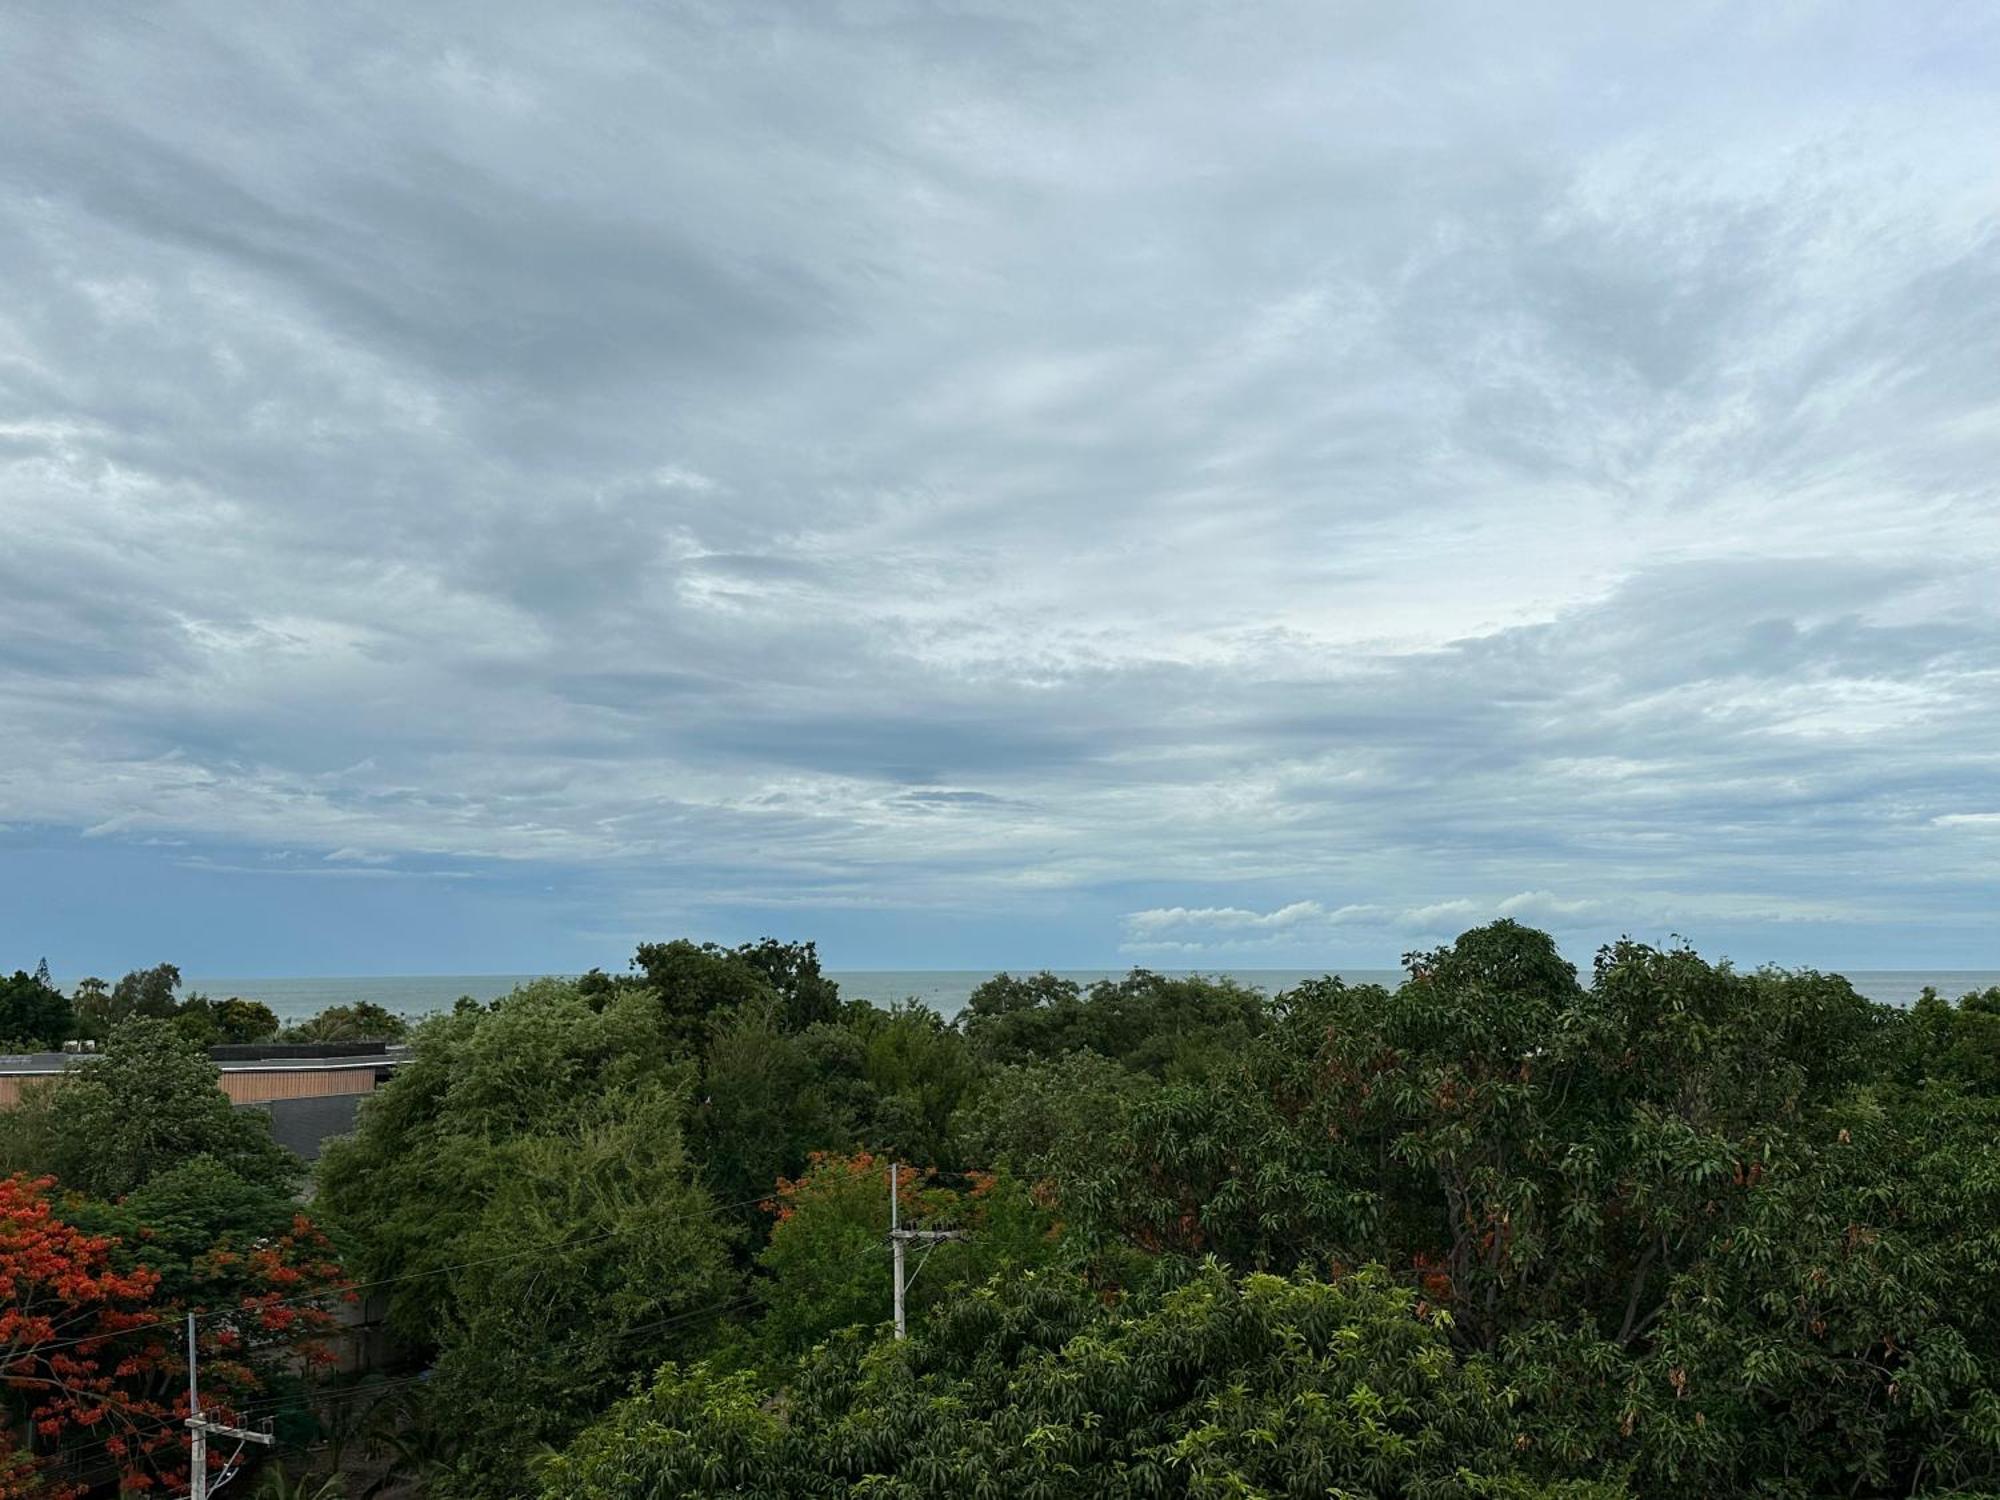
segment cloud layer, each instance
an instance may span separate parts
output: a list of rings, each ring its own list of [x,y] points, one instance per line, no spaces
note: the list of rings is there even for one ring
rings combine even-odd
[[[1956,962],[1988,943],[2000,833],[2000,268],[1996,27],[1959,7],[1472,7],[897,5],[15,9],[0,21],[0,692],[0,854],[17,895],[45,883],[37,860],[158,872],[68,929],[85,946],[165,900],[223,963],[246,885],[299,912],[332,883],[467,887],[450,940],[469,953],[548,891],[535,933],[551,967],[669,924],[726,937],[763,929],[848,934],[845,962],[1386,960],[1411,941],[1504,911],[1587,937],[1677,929],[1760,956]]]

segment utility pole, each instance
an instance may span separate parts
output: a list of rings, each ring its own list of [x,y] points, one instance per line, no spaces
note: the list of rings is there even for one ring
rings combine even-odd
[[[890,1215],[891,1226],[889,1231],[894,1267],[894,1291],[893,1298],[895,1338],[900,1340],[906,1337],[905,1278],[905,1245],[911,1242],[934,1243],[949,1240],[963,1240],[966,1236],[962,1230],[905,1230],[900,1227],[898,1188],[899,1164],[891,1163],[889,1171]]]
[[[207,1430],[201,1419],[198,1387],[195,1313],[188,1311],[186,1323],[188,1375],[188,1395],[189,1415],[186,1423],[191,1433],[190,1500],[206,1500],[207,1489],[206,1452]]]
[[[275,1444],[275,1435],[268,1431],[254,1431],[207,1420],[203,1416],[199,1401],[195,1313],[187,1314],[187,1342],[189,1415],[185,1423],[191,1434],[190,1469],[190,1500],[208,1500],[209,1490],[207,1464],[208,1439],[212,1436],[226,1436],[238,1439],[237,1454],[241,1453],[242,1443],[253,1442],[268,1446]],[[231,1475],[225,1470],[224,1481]]]

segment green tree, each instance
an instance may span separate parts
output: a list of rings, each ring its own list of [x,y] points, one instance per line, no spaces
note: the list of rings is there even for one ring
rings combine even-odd
[[[1625,1492],[1614,1480],[1549,1485],[1511,1410],[1499,1370],[1454,1359],[1438,1312],[1421,1313],[1412,1294],[1375,1273],[1326,1282],[1309,1276],[1232,1278],[1212,1263],[1181,1288],[1107,1304],[1087,1282],[1063,1272],[1004,1277],[939,1309],[927,1327],[902,1346],[835,1339],[808,1362],[780,1418],[745,1380],[671,1366],[542,1469],[549,1500],[611,1500],[668,1493],[696,1495],[1148,1497],[1486,1494],[1608,1500]]]
[[[694,943],[647,945],[634,977],[545,986],[424,1023],[409,1066],[364,1108],[361,1133],[328,1152],[321,1190],[370,1257],[363,1274],[398,1276],[395,1325],[438,1365],[428,1404],[467,1448],[444,1489],[495,1495],[519,1484],[533,1442],[569,1447],[543,1471],[550,1494],[1456,1496],[1907,1495],[2000,1493],[2000,1241],[2000,996],[1928,997],[1907,1012],[1870,1003],[1835,975],[1731,968],[1683,947],[1614,943],[1581,976],[1545,933],[1500,921],[1409,959],[1393,988],[1317,980],[1270,999],[1230,983],[1137,973],[1086,988],[1050,975],[990,981],[955,1028],[920,1008],[791,1003],[805,966]],[[907,1222],[976,1230],[912,1259],[911,1341],[886,1342],[885,1162],[914,1163],[901,1198]],[[768,1237],[718,1226],[778,1176]],[[641,1204],[669,1202],[702,1228],[650,1238]]]
[[[110,998],[110,1019],[114,1023],[133,1017],[164,1019],[173,1016],[177,1005],[176,994],[182,981],[178,967],[170,963],[162,963],[147,969],[128,972],[113,987]]]
[[[451,1491],[498,1495],[514,1493],[536,1449],[565,1441],[660,1361],[661,1351],[705,1342],[739,1290],[713,1200],[692,1182],[678,1133],[679,1098],[651,1086],[592,1112],[563,1135],[518,1135],[495,1151],[496,1189],[460,1246],[469,1263],[452,1280],[452,1318],[437,1361],[429,1418],[464,1434]]]
[[[74,1032],[76,1021],[71,1001],[49,982],[45,960],[33,975],[19,970],[10,977],[0,978],[0,1050],[12,1048],[31,1050],[57,1047]]]
[[[724,1219],[683,1151],[681,1128],[695,1066],[672,1052],[658,994],[641,986],[585,995],[572,983],[540,980],[493,1004],[426,1019],[413,1030],[409,1061],[363,1106],[355,1135],[330,1144],[319,1165],[319,1206],[352,1246],[351,1261],[363,1279],[394,1278],[390,1324],[416,1351],[437,1361],[427,1419],[463,1439],[458,1465],[437,1486],[456,1495],[517,1492],[528,1453],[539,1442],[559,1442],[666,1353],[707,1342],[736,1289]]]
[[[248,1044],[266,1041],[275,1037],[279,1030],[279,1020],[269,1006],[259,1001],[238,997],[231,997],[223,1000],[206,1002],[213,1019],[219,1044]],[[191,1000],[182,1007],[184,1011],[192,1004]]]
[[[757,1004],[777,1005],[777,995],[763,969],[712,943],[699,944],[685,939],[639,945],[632,965],[656,999],[671,1048],[682,1055],[699,1055],[712,1020],[719,1015]]]
[[[763,1310],[753,1340],[760,1358],[776,1370],[843,1328],[876,1326],[892,1314],[886,1298],[889,1161],[864,1152],[852,1155],[818,1154],[799,1179],[780,1182],[768,1206],[777,1219],[761,1255],[755,1291]],[[904,1165],[897,1170],[899,1220],[904,1228],[964,1231],[964,1240],[937,1242],[911,1251],[906,1303],[912,1324],[921,1324],[929,1310],[998,1274],[1013,1275],[1050,1263],[1059,1251],[1059,1232],[1051,1213],[1020,1181],[1006,1174],[969,1173],[962,1188],[947,1186],[926,1173]]]
[[[783,1024],[788,1031],[798,1032],[814,1024],[834,1020],[842,1010],[837,985],[822,973],[815,943],[787,943],[768,937],[757,942],[741,945],[734,950],[734,957],[758,970],[781,1000]]]
[[[284,1029],[282,1038],[289,1042],[312,1043],[369,1040],[400,1042],[409,1034],[409,1021],[374,1002],[357,1001],[328,1007],[314,1016]]]
[[[1988,1095],[2000,1094],[2000,986],[1962,996],[1955,1005],[1942,1000],[1933,989],[1926,988],[1914,1006],[1907,1031],[1908,1073],[1912,1078],[1934,1077],[1954,1080],[1973,1091]]]
[[[690,1111],[689,1130],[700,1157],[704,1179],[721,1202],[736,1204],[754,1201],[782,1177],[797,1172],[814,1146],[850,1146],[854,1137],[854,1118],[823,1091],[813,1058],[800,1038],[784,1031],[776,998],[766,996],[720,1013],[711,1020],[699,1094]],[[746,1224],[756,1222],[752,1206],[742,1216]]]
[[[953,1128],[968,1160],[1011,1169],[1030,1178],[1046,1178],[1073,1187],[1091,1178],[1103,1164],[1108,1147],[1129,1137],[1135,1108],[1161,1088],[1157,1081],[1093,1052],[1074,1052],[1041,1065],[1010,1065],[991,1072],[960,1105]]]
[[[952,1133],[957,1110],[977,1084],[978,1066],[960,1033],[925,1006],[909,1003],[885,1011],[871,1007],[844,1023],[861,1042],[858,1129],[861,1142],[896,1159],[921,1165],[957,1166],[961,1159]]]
[[[680,1052],[699,1053],[708,1023],[718,1015],[756,1004],[771,1004],[780,1026],[790,1033],[837,1017],[840,1008],[836,986],[821,973],[814,944],[788,944],[769,939],[731,949],[684,939],[639,945],[632,966],[660,1000],[663,1017]],[[610,981],[591,977],[587,994],[600,996]]]
[[[1199,1072],[1208,1060],[1238,1050],[1263,1024],[1266,1003],[1259,993],[1228,979],[1197,976],[1176,977],[1135,969],[1122,979],[1097,981],[1087,989],[1047,972],[1023,979],[1002,973],[983,983],[971,995],[959,1023],[978,1056],[995,1064],[1047,1061],[1074,1051],[1090,1051],[1152,1074]]]
[[[159,1274],[159,1298],[176,1303],[199,1301],[215,1306],[215,1298],[203,1295],[203,1280],[196,1267],[219,1251],[244,1253],[293,1232],[300,1206],[285,1188],[246,1180],[215,1156],[197,1155],[165,1169],[115,1203],[92,1202],[78,1207],[76,1222],[88,1230],[115,1236],[129,1248],[133,1259]]]
[[[79,981],[72,1000],[79,1035],[100,1040],[107,1034],[113,1022],[111,1014],[111,990],[102,979],[92,976]]]
[[[672,1361],[662,1365],[643,1394],[618,1404],[606,1418],[579,1436],[565,1454],[543,1456],[539,1466],[549,1500],[601,1500],[728,1497],[826,1494],[819,1477],[807,1473],[789,1449],[784,1422],[749,1373],[722,1374],[701,1363],[685,1370]]]
[[[1135,1242],[1186,1258],[1213,1251],[1238,1266],[1385,1263],[1453,1317],[1450,1338],[1462,1357],[1499,1359],[1546,1440],[1582,1463],[1619,1463],[1648,1494],[1909,1492],[1930,1474],[1964,1486],[1991,1482],[1996,1333],[1951,1290],[1994,1276],[1995,1161],[1975,1104],[1952,1077],[1910,1086],[1896,1079],[1904,1019],[1817,973],[1737,973],[1685,950],[1614,944],[1584,987],[1544,935],[1504,922],[1412,959],[1410,980],[1393,991],[1318,980],[1279,999],[1270,1024],[1237,1062],[1140,1100],[1105,1139],[1099,1163],[1058,1181],[1063,1204],[1096,1240]]]
[[[246,1183],[289,1191],[303,1168],[297,1158],[272,1140],[268,1116],[257,1110],[237,1111],[218,1086],[219,1072],[203,1051],[162,1020],[140,1017],[115,1028],[101,1056],[78,1059],[62,1076],[34,1089],[17,1109],[0,1114],[0,1167],[53,1173],[67,1189],[98,1198],[119,1198],[194,1157],[211,1156]]]

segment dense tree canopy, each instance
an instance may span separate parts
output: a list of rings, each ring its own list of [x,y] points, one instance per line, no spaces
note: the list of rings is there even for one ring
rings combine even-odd
[[[688,1495],[1128,1497],[1394,1495],[1417,1497],[1481,1494],[1596,1500],[1626,1493],[1617,1483],[1550,1484],[1509,1403],[1505,1375],[1494,1363],[1457,1360],[1442,1332],[1447,1316],[1375,1272],[1329,1281],[1310,1275],[1233,1277],[1211,1262],[1182,1286],[1105,1303],[1085,1280],[1071,1273],[1012,1276],[939,1309],[921,1342],[894,1349],[850,1337],[826,1343],[801,1369],[785,1411],[773,1411],[752,1385],[670,1365],[543,1470],[547,1495],[565,1500]]]
[[[1580,1500],[1701,1494],[1934,1496],[2000,1492],[2000,1254],[2000,995],[1882,1007],[1827,974],[1737,971],[1683,948],[1614,943],[1581,976],[1543,933],[1502,921],[1410,958],[1396,987],[1316,980],[1270,997],[1228,982],[1143,972],[1084,987],[1057,976],[995,977],[959,1017],[841,1002],[809,945],[646,944],[627,973],[545,982],[417,1024],[408,1060],[319,1164],[316,1203],[385,1304],[405,1372],[397,1438],[443,1496],[811,1495],[1476,1496]],[[161,1020],[121,1029],[106,1062],[152,1054],[176,1082],[160,1128],[116,1121],[103,1089],[41,1099],[0,1126],[1,1161],[65,1170],[102,1200],[76,1222],[147,1252],[160,1297],[216,1296],[202,1244],[283,1241],[283,1171],[189,1092],[199,1058]],[[969,1236],[911,1248],[908,1341],[886,1339],[890,1163],[904,1224]],[[97,1131],[118,1145],[115,1165],[73,1145]],[[94,1063],[75,1082],[140,1088]]]
[[[179,1031],[200,1046],[253,1043],[265,1040],[278,1033],[278,1021],[274,1012],[261,1002],[234,997],[217,1001],[197,992],[182,1001],[173,1015],[174,1024]]]
[[[74,1033],[76,1019],[71,1001],[50,982],[45,962],[33,973],[17,971],[9,977],[0,977],[0,1051],[56,1048]]]
[[[1262,1028],[1266,1012],[1261,994],[1229,980],[1167,976],[1136,969],[1123,979],[1098,981],[1088,987],[1046,972],[1022,979],[1002,973],[980,985],[970,997],[962,1021],[966,1036],[983,1060],[1002,1063],[1046,1061],[1082,1051],[1113,1059],[1133,1070],[1153,1074],[1198,1071],[1208,1059],[1239,1047]]]
[[[65,996],[51,983],[45,960],[32,975],[21,971],[0,980],[0,1051],[8,1047],[55,1048],[73,1039],[103,1042],[122,1023],[135,1018],[171,1021],[186,1038],[201,1047],[260,1042],[276,1036],[280,1030],[277,1015],[261,1001],[236,997],[217,1000],[197,992],[181,997],[182,978],[178,966],[167,962],[127,973],[112,986],[93,976],[79,981],[72,996]],[[386,1016],[378,1007],[363,1006],[363,1010]]]
[[[181,1425],[188,1412],[183,1314],[193,1313],[206,1407],[224,1421],[255,1406],[270,1410],[273,1392],[298,1390],[301,1372],[332,1358],[326,1344],[345,1285],[329,1242],[294,1207],[246,1185],[210,1159],[201,1159],[155,1179],[151,1189],[114,1204],[57,1196],[52,1179],[0,1178],[0,1416],[0,1496],[76,1493],[110,1482],[127,1491],[186,1484],[188,1457]]]
[[[113,986],[109,1000],[109,1020],[114,1024],[133,1017],[164,1019],[171,1017],[177,1008],[177,993],[183,981],[177,965],[161,963],[150,968],[127,973]]]
[[[1582,978],[1543,934],[1503,921],[1411,959],[1396,988],[1318,980],[1270,998],[1228,983],[1144,973],[1086,987],[1050,975],[990,980],[954,1025],[919,1010],[817,1004],[809,1017],[745,951],[671,943],[644,948],[634,979],[592,978],[421,1027],[417,1047],[492,1045],[524,1074],[520,1099],[559,1116],[626,1069],[672,1081],[688,1185],[707,1185],[745,1296],[718,1299],[617,1373],[667,1366],[644,1390],[589,1424],[614,1384],[608,1374],[546,1399],[539,1437],[570,1448],[543,1468],[549,1493],[1505,1495],[1958,1493],[2000,1481],[2000,1319],[1973,1287],[2000,1283],[2000,1007],[1988,995],[1894,1011],[1818,973],[1738,972],[1683,949],[1614,944]],[[405,1120],[376,1166],[338,1155],[324,1182],[367,1225],[361,1183],[404,1204],[409,1240],[384,1266],[446,1256],[476,1151],[457,1146],[409,1177],[437,1140]],[[914,1338],[883,1346],[887,1161],[939,1175],[905,1175],[909,1222],[977,1224],[972,1240],[931,1251],[910,1291]],[[421,1098],[434,1131],[472,1128],[485,1093],[416,1067],[370,1110],[385,1126]],[[553,1332],[509,1324],[507,1380],[527,1387],[548,1362],[580,1367]],[[455,1482],[470,1491],[518,1483],[472,1456]],[[582,1071],[561,1060],[609,1018],[616,1032]],[[762,1192],[771,1212],[745,1215],[737,1199]],[[547,1009],[533,1045],[514,1034]]]
[[[217,1070],[204,1051],[167,1020],[133,1018],[114,1028],[101,1055],[76,1061],[62,1077],[33,1089],[18,1108],[0,1114],[0,1169],[52,1172],[67,1188],[96,1197],[115,1198],[142,1187],[158,1175],[200,1156],[213,1157],[246,1182],[289,1191],[303,1170],[298,1160],[272,1140],[267,1116],[235,1109],[217,1085]]]

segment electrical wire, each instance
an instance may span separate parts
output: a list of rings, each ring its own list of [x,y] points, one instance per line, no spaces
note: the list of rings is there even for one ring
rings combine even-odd
[[[305,1412],[430,1381],[433,1373],[427,1370],[416,1374],[377,1381],[361,1381],[345,1388],[277,1398],[229,1408],[241,1420],[259,1416],[274,1419],[297,1412]],[[608,1337],[618,1340],[651,1333],[736,1311],[760,1301],[763,1294],[754,1286],[737,1297],[613,1332]],[[112,1438],[50,1455],[37,1469],[52,1469],[108,1449],[112,1443],[133,1441],[183,1425],[183,1420],[176,1417],[159,1418],[147,1413],[152,1425],[137,1424]],[[842,1264],[887,1253],[887,1246],[872,1242]],[[107,1403],[138,1410],[109,1397]]]
[[[904,1288],[906,1297],[908,1292],[915,1284],[932,1255],[935,1254],[940,1245],[947,1242],[942,1240],[933,1240],[927,1248],[916,1269],[909,1277]]]

